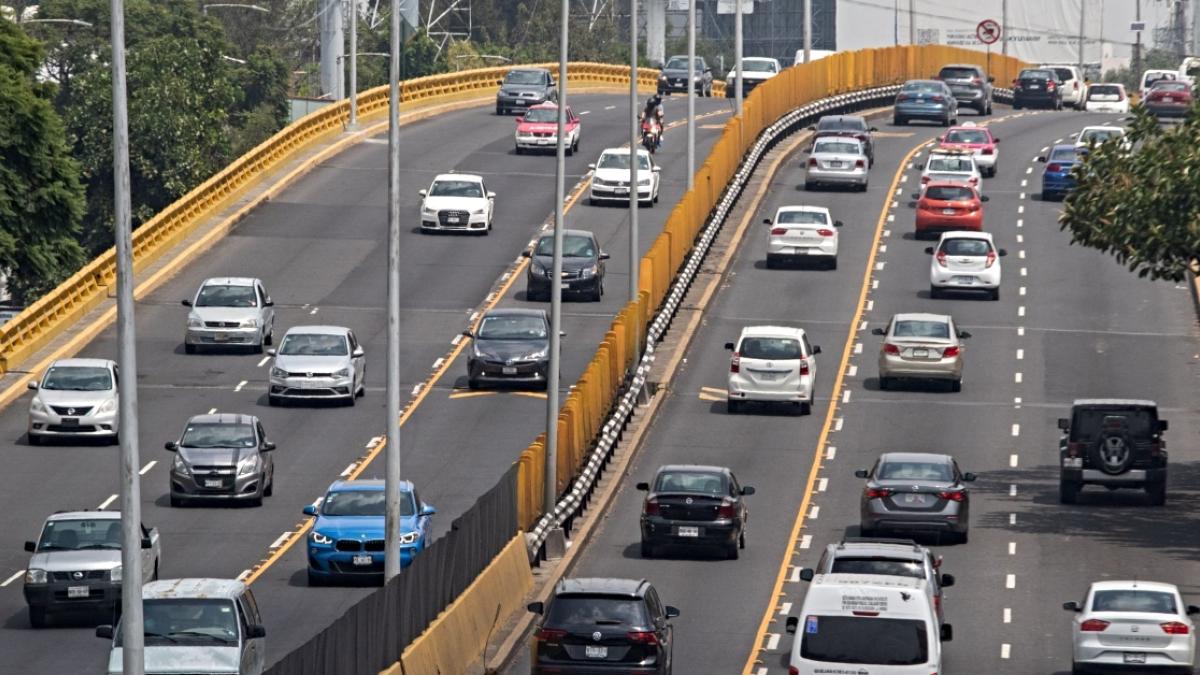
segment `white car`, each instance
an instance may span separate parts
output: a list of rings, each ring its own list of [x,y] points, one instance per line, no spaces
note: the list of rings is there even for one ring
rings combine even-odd
[[[767,268],[773,268],[785,261],[817,260],[830,269],[837,269],[838,239],[838,229],[844,224],[839,220],[833,220],[827,208],[815,206],[783,206],[778,209],[773,219],[764,219],[764,223],[771,226],[769,234],[766,262]]]
[[[487,235],[493,226],[495,193],[488,191],[481,175],[449,173],[436,176],[429,187],[420,191],[421,201],[421,232],[442,231],[473,232]]]
[[[798,406],[802,415],[810,414],[814,395],[817,367],[814,356],[821,351],[819,346],[810,344],[805,331],[799,328],[772,326],[750,326],[743,329],[737,342],[726,343],[726,349],[733,351],[728,378],[728,413],[737,413],[745,401],[788,402]]]
[[[119,400],[117,363],[106,359],[72,358],[53,361],[41,381],[30,382],[28,387],[36,392],[30,402],[27,431],[29,445],[39,445],[47,439],[70,439],[99,438],[115,444],[118,440],[119,426],[118,408]]]
[[[1005,250],[996,248],[991,233],[968,231],[949,231],[942,234],[936,246],[926,248],[926,253],[933,256],[930,266],[930,297],[936,299],[942,297],[946,291],[984,292],[992,300],[999,300],[1001,277],[1001,265],[999,259],[1007,254]]]
[[[861,141],[849,136],[826,136],[817,138],[814,142],[805,166],[805,190],[813,191],[817,185],[848,185],[863,192],[867,191],[869,183],[870,160]]]
[[[596,163],[588,165],[594,173],[590,185],[589,202],[594,205],[601,201],[616,201],[624,203],[629,202],[630,154],[629,148],[610,148],[603,151]],[[639,204],[651,206],[658,201],[661,168],[653,164],[649,152],[643,149],[637,149],[637,186]]]
[[[1163,81],[1172,81],[1180,79],[1179,71],[1160,69],[1149,69],[1143,72],[1139,85],[1139,92],[1143,100],[1147,97],[1150,89],[1156,82]]]
[[[928,183],[939,181],[952,181],[959,182],[969,185],[982,195],[982,174],[971,150],[934,149],[930,152],[921,175],[919,196],[923,196]]]
[[[1084,110],[1088,112],[1095,112],[1125,114],[1130,112],[1130,102],[1123,85],[1115,83],[1101,83],[1090,85],[1087,89]]]
[[[743,89],[743,95],[747,95],[756,86],[778,74],[782,69],[780,62],[775,58],[752,57],[743,57],[742,62],[743,78],[744,82]],[[726,98],[736,98],[735,82],[736,82],[736,66],[726,75]]]
[[[1114,126],[1087,126],[1081,130],[1076,137],[1075,148],[1087,148],[1093,141],[1098,145],[1110,140],[1114,139],[1119,141],[1123,149],[1129,149],[1129,142],[1125,140],[1126,132],[1125,128]]]
[[[1063,608],[1074,613],[1072,631],[1072,673],[1079,673],[1090,667],[1126,668],[1130,667],[1171,669],[1170,672],[1191,673],[1195,662],[1195,627],[1190,616],[1200,612],[1200,607],[1185,605],[1176,585],[1144,581],[1104,581],[1092,583],[1083,602],[1065,602]]]
[[[1062,83],[1061,88],[1061,100],[1064,107],[1068,105],[1077,109],[1081,109],[1084,96],[1084,79],[1081,75],[1077,65],[1061,64],[1042,64],[1037,68],[1052,70],[1058,75]]]

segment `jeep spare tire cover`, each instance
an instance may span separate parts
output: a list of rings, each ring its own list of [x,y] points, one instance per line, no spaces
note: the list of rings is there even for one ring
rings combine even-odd
[[[1094,460],[1100,469],[1106,473],[1112,475],[1124,473],[1129,467],[1133,459],[1135,446],[1132,439],[1125,433],[1110,431],[1105,431],[1099,438],[1094,447]]]

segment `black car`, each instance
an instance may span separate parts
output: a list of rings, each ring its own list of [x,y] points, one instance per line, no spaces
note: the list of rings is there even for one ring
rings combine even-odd
[[[876,127],[869,126],[865,117],[857,115],[828,115],[820,118],[815,126],[809,127],[814,132],[813,139],[830,136],[842,136],[855,138],[863,144],[869,163],[873,166],[874,160],[874,153],[873,132],[877,131]]]
[[[558,101],[556,84],[549,70],[542,68],[516,68],[509,71],[502,82],[496,98],[496,115],[503,115],[513,110],[523,111],[529,107],[549,101]]]
[[[1018,110],[1027,107],[1044,107],[1054,110],[1060,110],[1062,106],[1062,82],[1057,73],[1052,69],[1025,69],[1020,72],[1018,76],[1013,82],[1013,108]]]
[[[669,620],[679,615],[679,609],[662,604],[654,587],[646,580],[607,578],[578,578],[559,581],[548,603],[534,602],[527,606],[528,610],[543,616],[534,635],[531,673],[535,675],[554,673],[571,673],[577,675],[601,675],[608,673],[647,675],[669,675],[672,671],[673,628]]]
[[[941,68],[935,79],[945,82],[950,88],[955,98],[961,106],[974,108],[980,115],[988,115],[992,114],[993,96],[993,86],[994,78],[987,75],[981,67],[969,64],[951,64]]]
[[[657,93],[661,95],[676,92],[687,93],[688,59],[686,55],[677,55],[670,58],[661,70],[657,85]],[[712,97],[713,78],[711,69],[706,63],[703,57],[696,56],[694,70],[695,78],[695,91],[698,96]]]
[[[589,231],[569,229],[563,232],[562,259],[562,289],[564,293],[580,293],[592,301],[600,301],[604,292],[605,262],[611,256],[601,250],[595,235]],[[539,239],[533,249],[524,251],[522,255],[531,259],[527,269],[526,299],[549,301],[551,297],[552,269],[554,240],[553,234],[546,234]]]
[[[1060,465],[1060,502],[1074,504],[1084,484],[1102,485],[1109,489],[1126,488],[1145,489],[1152,505],[1164,505],[1166,498],[1167,458],[1166,442],[1161,436],[1168,428],[1167,421],[1159,418],[1157,404],[1148,400],[1112,399],[1080,399],[1073,403],[1070,417],[1058,419],[1058,426],[1064,433],[1059,443]]]
[[[483,384],[507,384],[530,385],[545,390],[548,383],[550,323],[545,311],[538,309],[524,309],[504,308],[491,310],[484,315],[475,331],[465,331],[463,335],[473,339],[468,358],[468,384],[471,389],[477,389]]]
[[[648,493],[643,502],[641,518],[641,553],[643,557],[652,557],[660,546],[699,547],[716,549],[732,560],[738,558],[740,548],[744,548],[748,510],[743,497],[754,494],[754,487],[742,487],[729,468],[701,465],[667,465],[659,468],[652,483],[637,483],[637,489]]]

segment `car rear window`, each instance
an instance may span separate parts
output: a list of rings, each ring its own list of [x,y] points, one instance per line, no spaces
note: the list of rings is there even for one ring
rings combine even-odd
[[[987,132],[980,130],[952,130],[947,134],[945,142],[952,143],[975,144],[985,144],[991,142]]]
[[[1148,591],[1128,589],[1098,591],[1094,593],[1092,604],[1092,612],[1145,612],[1171,614],[1178,613],[1174,595],[1166,592]]]
[[[1091,143],[1089,142],[1103,143],[1111,139],[1122,138],[1124,134],[1118,131],[1103,129],[1090,129],[1081,133],[1079,141],[1083,143]]]
[[[867,126],[864,119],[856,117],[826,117],[819,120],[818,125],[818,130],[824,131],[829,130],[848,130],[859,131],[866,130]]]
[[[775,222],[778,224],[813,224],[824,225],[829,223],[827,214],[823,212],[811,211],[784,211],[779,214]]]
[[[560,595],[551,602],[544,625],[570,631],[591,629],[596,626],[608,626],[619,625],[639,627],[648,625],[644,603],[637,598],[596,595]]]
[[[855,140],[835,139],[830,140],[818,139],[814,146],[813,153],[820,153],[849,154],[857,155],[862,154],[860,145]]]
[[[1186,92],[1190,90],[1190,88],[1186,83],[1174,81],[1166,80],[1164,81],[1158,81],[1153,85],[1152,90],[1157,91],[1180,92]]]
[[[1156,416],[1150,409],[1129,409],[1125,410],[1111,409],[1085,409],[1076,410],[1071,426],[1071,439],[1080,442],[1090,442],[1106,432],[1117,432],[1126,433],[1138,437],[1148,436],[1156,431]]]
[[[970,79],[978,77],[978,73],[974,68],[958,67],[944,67],[939,73],[939,78],[944,79]]]
[[[1118,100],[1122,93],[1121,87],[1114,85],[1092,85],[1088,90],[1088,96],[1089,100],[1104,100],[1100,97],[1116,97],[1109,100]]]
[[[983,239],[966,238],[962,239],[948,239],[942,242],[941,250],[948,255],[957,256],[985,256],[991,249],[990,243]]]
[[[1020,73],[1019,79],[1024,79],[1047,80],[1052,78],[1052,71],[1044,70],[1025,70]]]
[[[916,82],[908,82],[903,87],[901,91],[911,93],[919,92],[930,93],[944,93],[943,85],[937,82],[921,81]]]
[[[1052,70],[1056,73],[1061,81],[1066,82],[1075,79],[1073,73],[1070,69],[1066,68],[1053,68]]]
[[[792,360],[802,358],[802,351],[799,341],[791,338],[749,337],[743,339],[739,347],[739,354],[742,358],[773,360]]]
[[[1053,162],[1072,162],[1077,160],[1077,151],[1073,148],[1056,148],[1051,153],[1049,160]]]
[[[896,322],[893,332],[894,337],[918,337],[946,339],[950,337],[949,325],[942,321],[920,320],[904,320]]]
[[[725,477],[719,473],[691,471],[664,471],[657,476],[654,488],[655,492],[665,492],[692,493],[716,496],[728,494]]]
[[[829,616],[809,615],[804,618],[801,651],[802,658],[814,661],[833,663],[904,665],[918,665],[928,662],[928,641],[926,623],[921,620],[850,616]]]
[[[950,465],[944,462],[910,461],[892,460],[881,463],[875,475],[875,479],[890,480],[911,480],[950,481],[954,480],[953,471]]]
[[[972,172],[974,169],[974,161],[972,157],[966,155],[960,156],[942,156],[936,155],[930,157],[927,167],[928,171],[953,172]]]
[[[921,579],[925,579],[925,570],[923,564],[917,561],[879,557],[837,557],[833,562],[831,573],[862,574],[878,574],[892,576],[901,576]]]
[[[974,191],[970,188],[961,186],[941,185],[936,185],[928,188],[925,194],[927,198],[932,200],[953,201],[967,201],[974,199]]]
[[[545,73],[540,71],[522,70],[515,70],[507,73],[504,82],[508,84],[525,85],[535,85],[545,83]]]

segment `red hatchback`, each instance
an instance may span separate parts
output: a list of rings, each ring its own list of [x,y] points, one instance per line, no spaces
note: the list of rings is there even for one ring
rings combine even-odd
[[[988,196],[980,196],[974,188],[963,183],[948,181],[934,181],[929,184],[918,202],[915,223],[915,234],[918,239],[930,236],[936,236],[939,232],[956,230],[983,231],[983,210],[982,203],[988,200]]]

